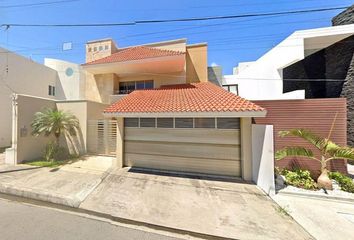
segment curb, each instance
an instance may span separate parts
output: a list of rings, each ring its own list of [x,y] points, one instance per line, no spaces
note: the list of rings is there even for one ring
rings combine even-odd
[[[139,221],[120,217],[114,216],[108,214],[85,209],[65,204],[50,202],[41,199],[29,197],[23,197],[25,196],[9,193],[3,193],[1,190],[0,195],[0,199],[6,199],[12,201],[21,202],[38,206],[43,206],[51,208],[84,214],[85,214],[109,220],[119,223],[141,227],[144,227],[159,231],[163,231],[177,234],[182,235],[187,235],[193,237],[211,240],[239,240],[238,238],[234,238],[218,236],[186,230],[154,224]]]
[[[42,190],[40,191],[31,188],[19,188],[15,186],[10,184],[6,184],[2,183],[1,185],[0,183],[0,193],[5,194],[13,195],[19,197],[42,201],[57,204],[64,205],[70,207],[77,207],[79,206],[81,202],[79,198],[74,197],[67,197],[59,195],[60,194],[47,193]]]
[[[332,201],[345,202],[350,203],[354,203],[354,199],[352,198],[339,197],[327,195],[321,195],[306,193],[296,192],[281,191],[283,192],[278,192],[277,195],[283,195],[294,196],[311,198],[323,200]]]

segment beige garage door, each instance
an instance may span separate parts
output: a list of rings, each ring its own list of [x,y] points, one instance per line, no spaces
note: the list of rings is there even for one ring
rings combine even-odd
[[[234,176],[241,176],[240,151],[240,138],[239,121],[224,119],[190,119],[186,118],[180,119],[126,119],[125,124],[125,166],[184,172]],[[191,123],[189,126],[188,121]],[[170,122],[170,124],[165,123]]]

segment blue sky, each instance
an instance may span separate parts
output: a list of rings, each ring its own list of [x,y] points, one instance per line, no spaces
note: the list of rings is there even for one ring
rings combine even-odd
[[[272,17],[264,17],[177,23],[149,24],[132,26],[81,28],[30,28],[12,27],[6,33],[3,28],[0,32],[0,46],[11,50],[41,63],[45,57],[61,59],[78,63],[84,63],[84,45],[86,41],[103,38],[111,37],[118,43],[119,47],[182,38],[187,38],[189,43],[208,42],[208,59],[209,65],[214,63],[222,66],[224,74],[230,74],[233,67],[239,62],[255,60],[293,32],[297,30],[330,26],[332,17],[338,14],[340,10],[334,11]],[[6,7],[11,5],[46,2],[54,0],[38,0],[24,1],[0,0],[0,23],[57,24],[122,22],[137,20],[181,18],[268,12],[344,6],[353,4],[353,0],[262,0],[217,0],[180,0],[174,1],[152,0],[148,1],[138,0],[121,1],[107,0],[84,0],[32,7]],[[63,42],[73,42],[72,50],[62,51]]]

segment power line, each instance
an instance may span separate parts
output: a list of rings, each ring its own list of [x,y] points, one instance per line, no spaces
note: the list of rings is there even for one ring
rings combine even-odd
[[[157,23],[180,22],[198,21],[215,20],[225,19],[244,18],[252,17],[267,16],[272,16],[283,15],[296,14],[303,13],[316,12],[320,12],[336,10],[340,10],[349,8],[349,5],[344,7],[320,8],[318,9],[296,10],[292,11],[277,12],[265,13],[243,14],[239,15],[217,16],[208,17],[192,18],[169,19],[153,20],[144,20],[136,21],[134,22],[138,24]]]
[[[37,24],[15,23],[5,23],[0,25],[2,27],[9,27],[7,26],[14,27],[105,27],[124,26],[128,26],[142,24],[170,23],[177,22],[189,22],[198,21],[221,20],[226,19],[247,18],[251,17],[274,16],[287,15],[319,12],[323,12],[327,11],[340,10],[346,9],[350,6],[344,6],[342,7],[321,8],[315,9],[297,10],[291,11],[275,12],[265,13],[243,14],[238,15],[216,16],[207,17],[191,18],[168,19],[146,20],[138,20],[129,22],[107,23],[98,23],[76,24]]]
[[[0,9],[16,8],[27,7],[41,6],[46,5],[52,5],[65,3],[76,2],[81,0],[62,0],[60,1],[52,1],[44,2],[32,3],[24,4],[6,5],[0,5]]]

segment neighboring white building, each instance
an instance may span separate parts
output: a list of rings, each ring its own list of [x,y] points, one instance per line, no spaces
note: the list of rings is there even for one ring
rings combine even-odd
[[[62,90],[58,81],[58,76],[57,71],[24,57],[11,52],[4,48],[0,48],[0,110],[1,114],[0,121],[0,147],[10,146],[12,133],[11,125],[12,121],[12,97],[13,93],[23,94],[28,95],[51,99],[62,99]]]
[[[240,63],[238,67],[234,68],[234,75],[225,75],[223,79],[223,84],[224,88],[250,100],[290,99],[305,99],[305,91],[301,90],[285,93],[283,93],[283,69],[290,65],[302,60],[307,56],[312,54],[335,43],[344,39],[354,34],[354,24],[346,25],[297,31],[292,34],[257,60],[253,62]]]
[[[85,100],[85,74],[80,64],[73,63],[61,60],[56,59],[44,58],[44,65],[55,70],[58,74],[58,80],[57,84],[62,90],[57,94],[57,99],[72,100]]]

